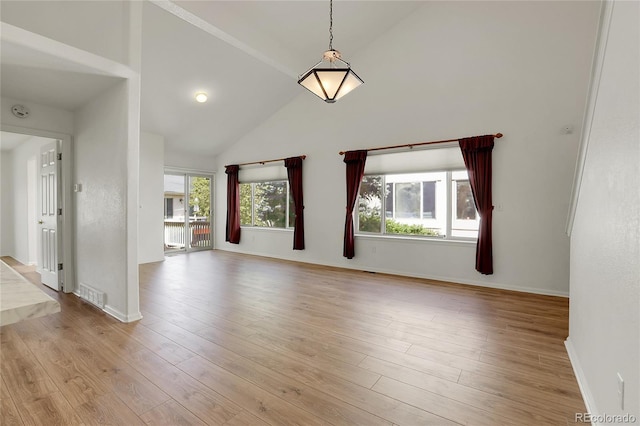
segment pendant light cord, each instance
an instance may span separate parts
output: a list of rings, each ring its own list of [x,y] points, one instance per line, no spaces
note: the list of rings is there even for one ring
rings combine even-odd
[[[332,0],[330,0],[330,25],[329,32],[330,36],[329,43],[329,49],[330,51],[334,49],[332,47],[333,37],[333,29],[332,31],[333,23],[333,19],[332,14],[333,10],[332,5]]]

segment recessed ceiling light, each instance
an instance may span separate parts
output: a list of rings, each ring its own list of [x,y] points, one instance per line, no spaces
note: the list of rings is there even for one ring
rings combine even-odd
[[[202,103],[206,102],[208,98],[208,96],[206,93],[202,92],[195,94],[195,99],[197,102]]]

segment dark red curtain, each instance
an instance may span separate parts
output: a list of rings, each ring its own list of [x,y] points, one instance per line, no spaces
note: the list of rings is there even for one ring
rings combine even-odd
[[[367,154],[367,150],[358,150],[356,151],[349,151],[345,153],[343,161],[346,163],[346,179],[347,199],[343,256],[349,259],[353,258],[355,254],[354,249],[354,235],[353,212],[358,196],[360,184],[364,174],[364,170],[366,162]]]
[[[295,250],[305,250],[304,235],[304,217],[303,190],[302,183],[303,159],[300,157],[292,157],[284,160],[284,164],[287,169],[288,180],[294,204],[295,214],[293,248]]]
[[[239,244],[241,231],[240,224],[240,196],[238,175],[239,167],[238,165],[230,165],[226,167],[225,173],[227,174],[227,209],[226,232],[226,241],[235,244]]]
[[[493,274],[492,243],[492,214],[493,210],[492,199],[492,151],[494,144],[494,135],[487,135],[460,139],[459,143],[467,170],[476,208],[480,216],[480,222],[476,253],[476,271],[488,275]]]

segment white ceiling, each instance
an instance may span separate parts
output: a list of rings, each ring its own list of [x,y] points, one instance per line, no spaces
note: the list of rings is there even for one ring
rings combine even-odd
[[[63,60],[51,55],[15,44],[2,39],[0,47],[0,86],[2,90],[2,96],[52,106],[71,111],[75,110],[118,81],[117,78],[101,75],[96,75],[94,70],[79,64]]]
[[[31,136],[27,135],[5,132],[0,130],[0,150],[5,151],[10,151],[17,146],[25,142],[31,138]]]
[[[313,96],[296,84],[297,76],[319,61],[323,51],[328,48],[329,1],[154,1],[143,5],[142,49],[141,129],[165,136],[167,152],[187,151],[197,155],[217,154],[252,130],[298,95]],[[39,52],[29,52],[3,41],[1,54],[2,96],[25,100],[73,111],[116,82],[116,78],[97,75],[76,65],[67,64]],[[425,3],[417,1],[335,1],[334,6],[334,48],[340,50],[347,61],[352,61],[359,51]],[[209,102],[197,104],[192,97],[198,90],[209,93]],[[366,70],[358,69],[355,62],[354,67],[366,83]]]
[[[53,141],[53,139],[36,136],[0,131],[0,151],[11,151],[17,146],[30,140],[36,140],[34,141],[44,142]]]

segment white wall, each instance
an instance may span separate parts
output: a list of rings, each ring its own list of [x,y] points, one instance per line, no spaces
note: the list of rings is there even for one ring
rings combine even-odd
[[[74,132],[74,116],[73,112],[51,107],[28,101],[2,97],[0,100],[0,123],[4,126],[16,126],[21,128],[39,130],[70,135]],[[11,107],[17,104],[25,106],[31,111],[27,118],[18,118],[13,115],[11,111]]]
[[[3,183],[3,189],[1,196],[4,211],[8,213],[6,219],[3,213],[2,255],[10,256],[24,264],[37,264],[37,259],[30,255],[30,245],[33,245],[34,241],[29,242],[29,226],[36,222],[35,210],[29,211],[29,203],[37,205],[37,188],[28,188],[28,161],[39,160],[40,147],[54,140],[40,137],[32,137],[10,151],[2,151],[3,164],[8,166],[6,172],[3,167],[2,179]],[[8,191],[3,190],[5,185]]]
[[[616,1],[613,7],[603,60],[601,79],[595,81],[592,95],[596,100],[588,138],[583,142],[587,148],[571,236],[570,336],[567,345],[589,409],[593,415],[632,414],[640,422],[640,156],[640,71],[640,31],[639,26],[640,6],[638,2]],[[621,408],[617,388],[617,373],[621,374],[625,382],[625,408]]]
[[[138,263],[144,263],[164,261],[164,219],[163,208],[164,192],[163,188],[164,176],[164,137],[149,133],[142,132],[140,139],[140,192],[138,239]]]
[[[165,150],[165,166],[168,168],[182,169],[194,171],[211,172],[215,167],[215,156],[193,155],[188,153]]]
[[[78,282],[87,284],[105,292],[107,297],[105,311],[123,321],[133,321],[140,318],[139,301],[137,248],[138,232],[140,107],[141,3],[124,1],[96,2],[2,2],[2,20],[37,34],[28,34],[26,46],[32,50],[48,52],[43,59],[84,65],[103,75],[122,78],[122,82],[117,84],[74,112],[71,129],[65,132],[74,136],[73,161],[75,168],[75,181],[86,185],[91,194],[79,193],[74,213],[75,225],[74,248],[66,241],[65,253],[76,251]],[[65,276],[70,274],[76,268],[65,268]],[[84,50],[69,50],[67,46],[74,46]],[[12,39],[13,43],[21,46],[20,39]],[[23,123],[16,124],[10,116],[11,125],[27,125]],[[38,37],[37,33],[55,41]],[[65,199],[68,205],[72,204],[71,199]],[[75,282],[71,276],[66,282]],[[65,292],[74,286],[65,286]],[[61,127],[68,123],[62,119]],[[3,103],[3,127],[5,115]]]
[[[579,135],[561,133],[565,125],[581,126],[598,17],[598,4],[594,2],[428,2],[355,57],[346,57],[366,83],[336,104],[325,104],[301,88],[301,95],[216,159],[218,168],[216,229],[224,230],[226,213],[226,180],[222,165],[305,154],[304,167],[306,251],[292,251],[292,232],[243,229],[240,245],[225,244],[222,230],[216,237],[216,248],[337,266],[551,294],[568,295],[569,269],[569,241],[564,230]],[[475,244],[356,237],[356,257],[350,261],[342,257],[345,196],[345,167],[338,152],[344,150],[485,134],[501,132],[506,136],[496,142],[494,153],[494,205],[503,205],[503,210],[494,212],[494,276],[483,276],[475,271]]]
[[[127,182],[129,171],[127,166],[128,146],[128,90],[126,82],[122,82],[105,92],[76,112],[76,125],[74,151],[75,165],[75,182],[82,184],[82,191],[75,194],[76,213],[75,245],[77,264],[77,281],[106,293],[106,310],[121,320],[127,320],[129,310],[128,287],[134,284],[128,281],[127,200]]]
[[[127,12],[128,6],[126,1],[68,1],[63,3],[51,1],[9,1],[3,0],[0,4],[0,11],[3,21],[41,35],[121,63],[128,63],[127,37],[128,17]]]
[[[14,211],[12,201],[14,197],[13,180],[13,158],[11,151],[0,151],[0,256],[11,256],[15,253],[13,233]]]

